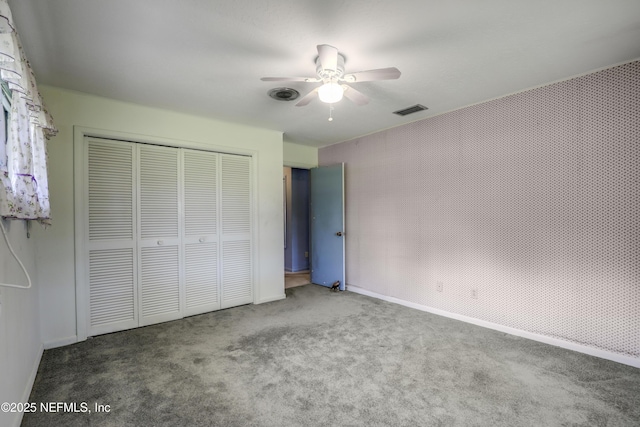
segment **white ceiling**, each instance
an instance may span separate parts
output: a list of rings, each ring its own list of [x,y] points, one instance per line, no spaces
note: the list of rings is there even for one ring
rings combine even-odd
[[[348,0],[225,0],[9,0],[18,31],[39,83],[141,104],[282,131],[285,141],[321,147],[561,79],[640,57],[640,0]],[[294,107],[295,102],[278,102],[266,96],[273,87],[288,86],[305,94],[319,84],[261,82],[262,76],[315,76],[316,44],[331,44],[346,57],[346,72],[396,66],[403,73],[399,80],[357,83],[353,86],[372,98],[370,104],[358,107],[346,99],[335,105],[334,121],[328,122],[328,105],[316,100],[306,107]],[[430,110],[402,118],[391,113],[420,102]]]

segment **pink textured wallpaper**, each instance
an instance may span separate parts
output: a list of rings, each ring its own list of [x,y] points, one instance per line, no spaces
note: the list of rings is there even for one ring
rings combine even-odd
[[[524,92],[321,149],[318,156],[321,166],[345,161],[346,180],[347,284],[410,302],[633,357],[640,356],[640,62],[635,62]]]

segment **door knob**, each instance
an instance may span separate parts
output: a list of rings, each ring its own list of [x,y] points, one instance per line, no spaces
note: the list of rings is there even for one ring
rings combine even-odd
[[[336,236],[343,236],[343,232],[340,231],[336,233]]]

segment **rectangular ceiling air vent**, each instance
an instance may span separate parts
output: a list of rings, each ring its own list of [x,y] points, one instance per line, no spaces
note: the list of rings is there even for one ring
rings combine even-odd
[[[428,108],[420,104],[416,104],[416,105],[403,109],[393,112],[393,114],[396,114],[401,116],[405,116],[414,113],[425,110],[429,109]]]

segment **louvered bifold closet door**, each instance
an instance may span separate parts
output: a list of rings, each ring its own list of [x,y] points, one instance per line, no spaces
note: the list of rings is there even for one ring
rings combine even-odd
[[[135,205],[136,198],[135,185],[135,150],[131,144],[90,138],[85,138],[85,175],[88,179],[84,182],[85,218],[85,251],[84,255],[85,281],[88,285],[87,297],[88,335],[90,336],[132,328],[138,326],[137,299],[137,281]]]
[[[225,308],[253,302],[251,206],[251,157],[221,154],[221,218],[222,284],[221,288],[222,294],[221,308]]]
[[[183,150],[184,188],[184,232],[185,298],[185,316],[192,315],[220,309],[219,248],[218,193],[219,172],[218,163],[219,155],[212,153],[189,150]]]
[[[140,326],[181,318],[182,314],[181,299],[181,275],[180,197],[179,149],[139,144],[139,212],[138,216],[139,232],[139,270]]]

